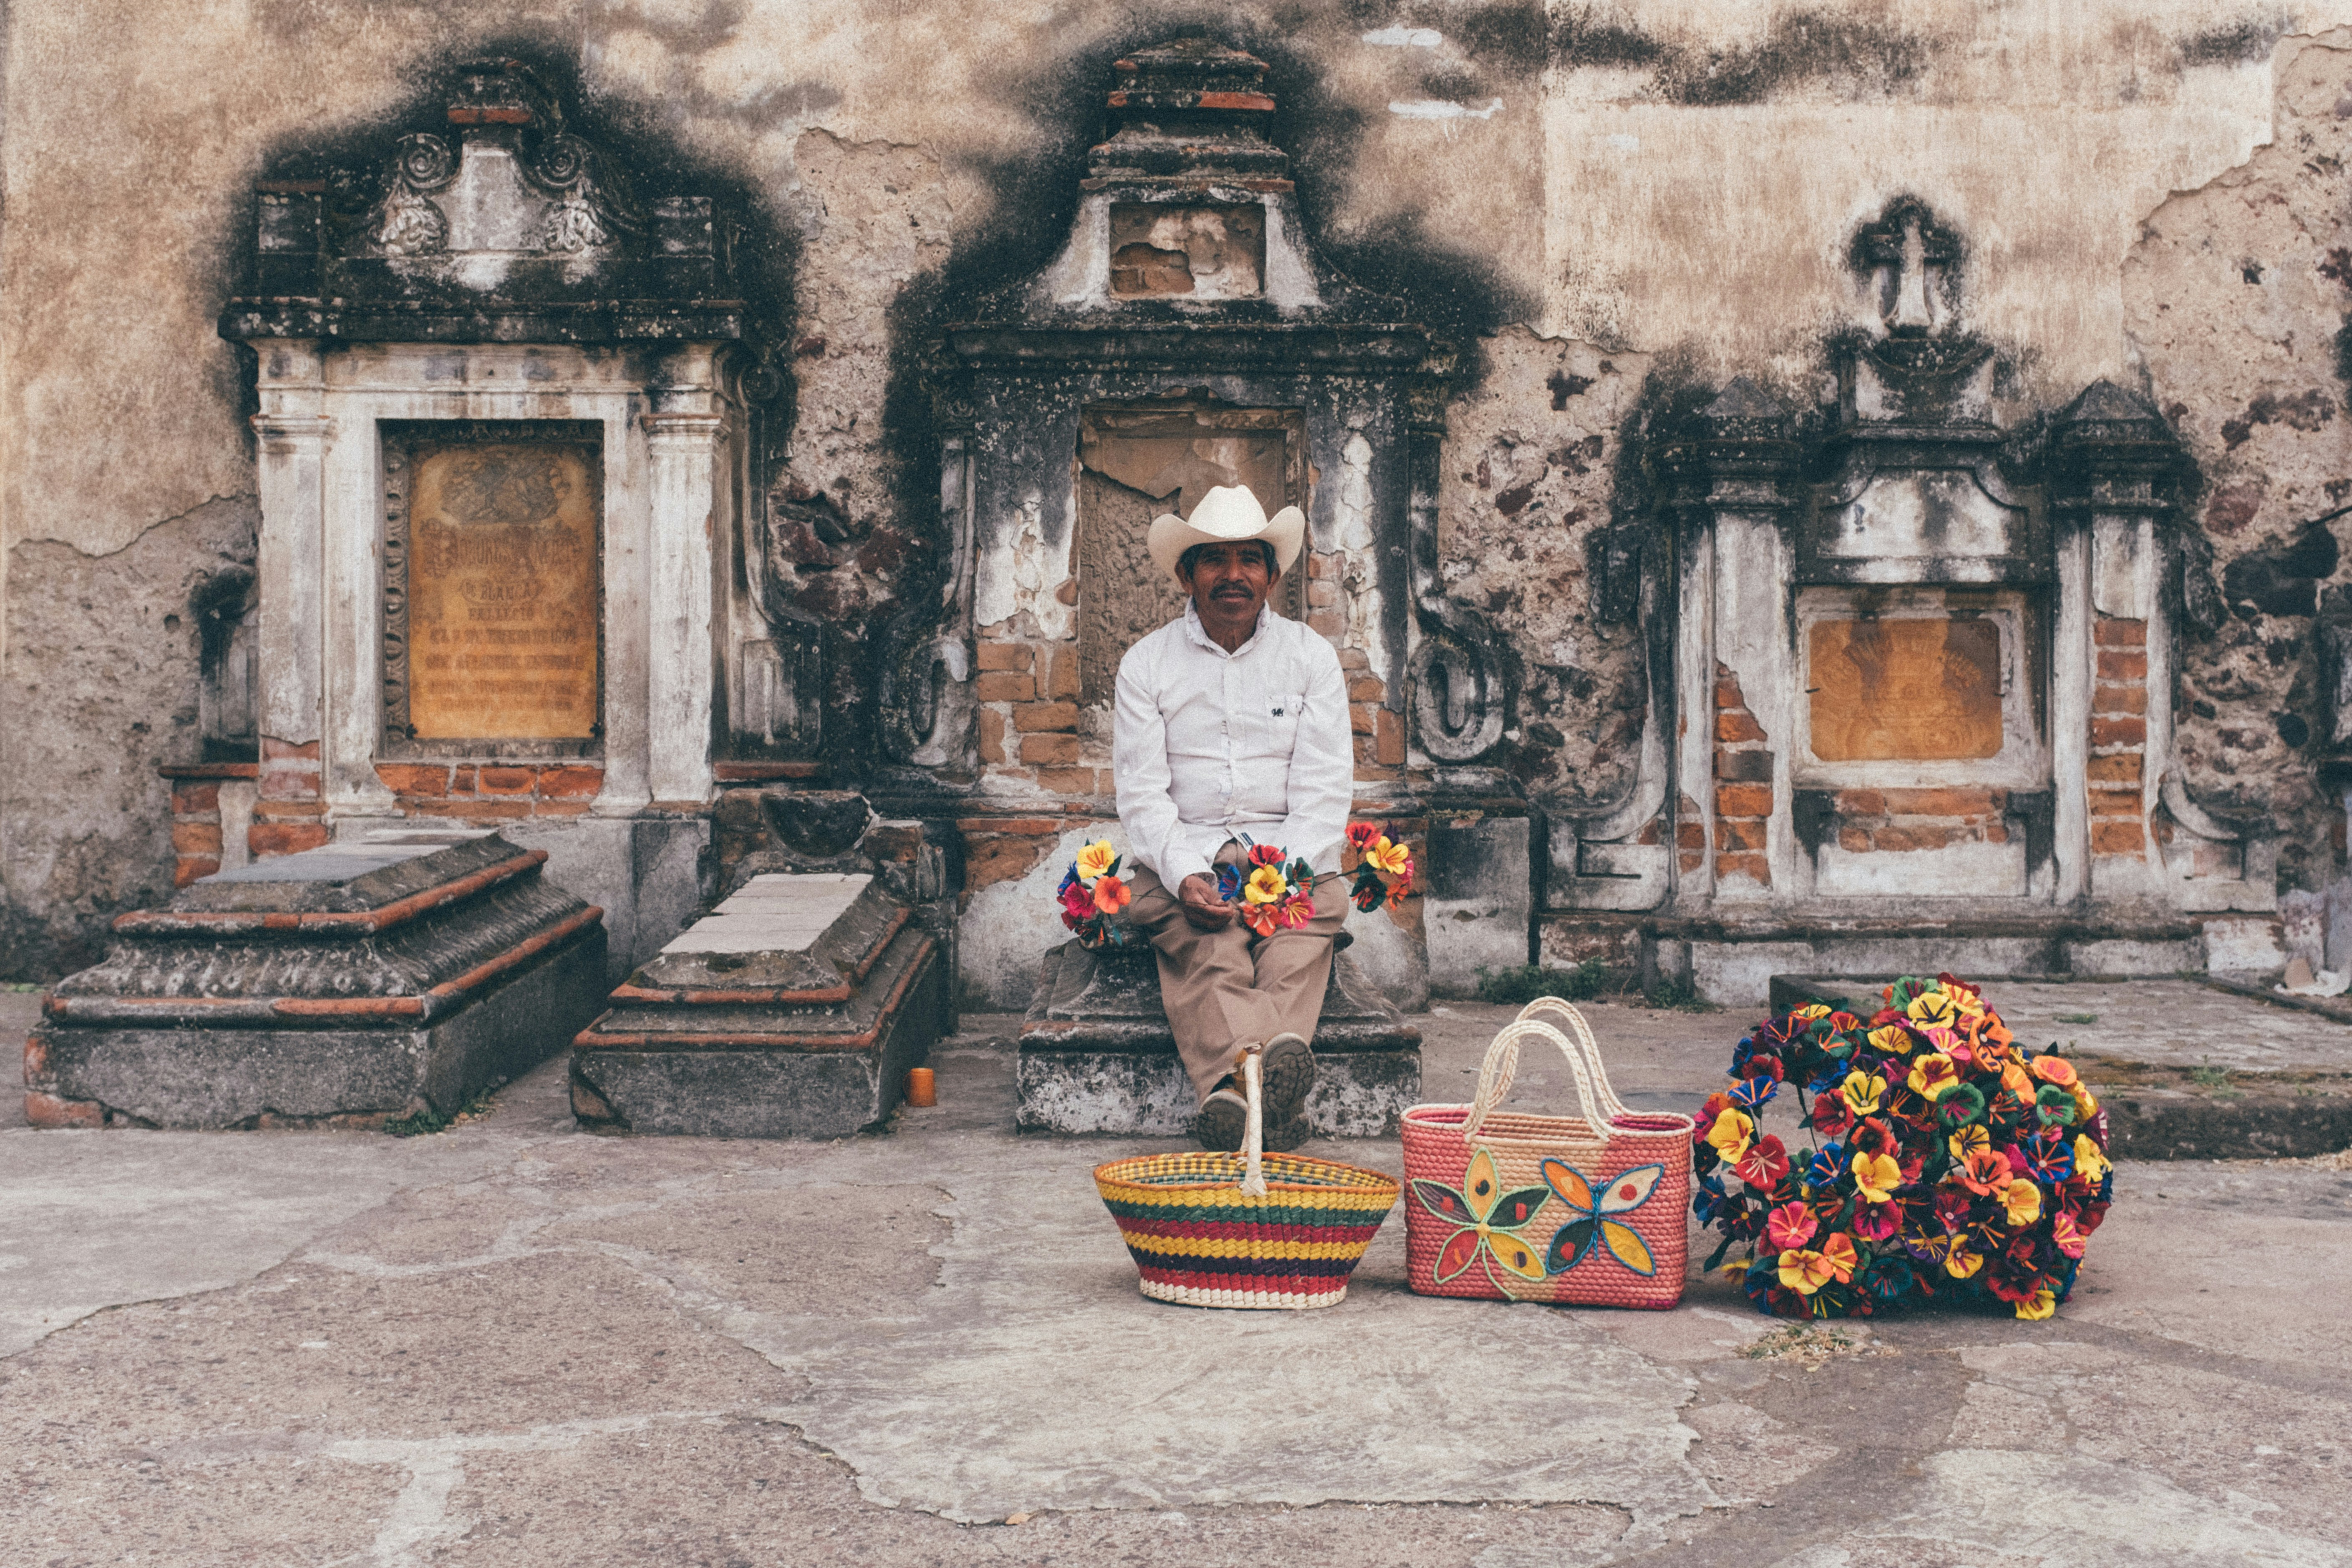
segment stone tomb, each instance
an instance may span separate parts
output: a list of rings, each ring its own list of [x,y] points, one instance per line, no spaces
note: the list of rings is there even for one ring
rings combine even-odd
[[[1147,945],[1090,951],[1072,941],[1048,951],[1019,1042],[1017,1126],[1023,1131],[1161,1136],[1183,1134],[1197,1110],[1196,1098],[1180,1063],[1160,998],[1155,955]],[[1336,954],[1314,1040],[1319,1071],[1307,1107],[1309,1122],[1320,1135],[1393,1137],[1403,1110],[1420,1100],[1421,1033],[1381,996],[1344,952]]]
[[[121,916],[107,960],[58,984],[26,1048],[26,1118],[36,1125],[230,1129],[324,1122],[364,1126],[429,1110],[446,1117],[478,1092],[521,1073],[557,1050],[598,1006],[605,984],[603,912],[542,878],[546,855],[488,835],[452,844],[446,834],[423,841],[337,844],[204,878],[178,892],[167,908]]]
[[[877,879],[866,874],[757,874],[612,993],[610,1008],[575,1040],[572,1077],[574,1111],[583,1124],[644,1132],[731,1137],[829,1138],[846,1136],[886,1119],[899,1100],[908,1068],[924,1064],[948,1017],[946,963],[938,943]]]

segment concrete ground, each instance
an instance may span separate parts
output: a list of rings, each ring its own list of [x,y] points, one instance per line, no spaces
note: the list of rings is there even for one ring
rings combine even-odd
[[[2352,1455],[2352,1171],[2346,1161],[2126,1164],[2074,1300],[2050,1322],[1949,1314],[1793,1333],[1751,1313],[1730,1285],[1695,1279],[1677,1311],[1641,1314],[1421,1300],[1403,1289],[1403,1217],[1392,1215],[1339,1307],[1299,1315],[1200,1311],[1149,1302],[1087,1177],[1093,1163],[1158,1144],[1011,1135],[1011,1018],[971,1018],[937,1058],[941,1102],[877,1135],[820,1145],[599,1136],[573,1131],[558,1062],[507,1088],[488,1116],[439,1134],[0,1132],[0,1563],[305,1564],[1316,1563],[1567,1568],[1605,1563],[1850,1568],[2352,1564],[2341,1499]],[[1686,1109],[1711,1088],[1745,1017],[1597,1006],[1590,1011],[1626,1100]],[[1461,1100],[1503,1009],[1452,1005],[1428,1018],[1427,1097]],[[2166,1017],[2195,1034],[2249,1038],[2278,1023],[2262,1005],[2188,986]],[[1567,1073],[1529,1055],[1521,1099],[1559,1107]],[[2131,992],[2073,985],[2069,1012],[2130,1016]],[[1395,1171],[1393,1142],[1318,1144],[1310,1152]],[[0,994],[0,1029],[29,1023],[29,998]]]

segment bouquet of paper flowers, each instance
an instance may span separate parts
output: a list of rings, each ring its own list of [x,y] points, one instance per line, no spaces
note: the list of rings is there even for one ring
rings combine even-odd
[[[1792,1318],[1869,1316],[1935,1299],[1998,1299],[2023,1320],[2048,1319],[2069,1295],[2087,1241],[2112,1202],[2106,1116],[2063,1056],[2020,1047],[1976,988],[1945,973],[1933,980],[1905,977],[1883,992],[1885,1006],[1867,1020],[1816,1003],[1758,1025],[1736,1047],[1729,1087],[1706,1100],[1694,1135],[1695,1213],[1724,1237],[1708,1267],[1745,1242],[1747,1258],[1734,1265],[1759,1311]],[[1764,1109],[1785,1087],[1792,1089],[1809,1147],[1793,1152],[1759,1126]]]
[[[1313,889],[1316,874],[1305,858],[1291,858],[1284,848],[1258,844],[1248,848],[1244,867],[1218,866],[1217,878],[1220,897],[1228,902],[1239,901],[1243,923],[1261,936],[1271,936],[1276,930],[1302,928],[1315,917]],[[1376,823],[1353,823],[1347,829],[1347,841],[1360,856],[1352,879],[1350,896],[1358,910],[1368,911],[1386,900],[1392,908],[1401,902],[1411,886],[1412,862],[1406,847],[1389,838]]]
[[[1093,949],[1123,945],[1136,939],[1132,929],[1122,923],[1114,923],[1111,918],[1132,900],[1131,887],[1118,875],[1123,859],[1107,839],[1083,846],[1056,889],[1056,898],[1061,906],[1061,920],[1083,946]]]

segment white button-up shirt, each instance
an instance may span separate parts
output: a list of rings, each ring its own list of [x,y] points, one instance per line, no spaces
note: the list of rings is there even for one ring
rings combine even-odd
[[[1138,641],[1121,660],[1117,681],[1113,759],[1118,815],[1131,857],[1154,871],[1172,892],[1187,875],[1213,872],[1213,858],[1227,841],[1241,837],[1307,858],[1318,873],[1336,872],[1352,797],[1354,758],[1345,682],[1335,651],[1318,633],[1264,608],[1252,637],[1230,653],[1208,637],[1189,600],[1182,616]]]

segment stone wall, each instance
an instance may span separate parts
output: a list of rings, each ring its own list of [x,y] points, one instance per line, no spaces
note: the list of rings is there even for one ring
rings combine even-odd
[[[26,0],[8,9],[0,325],[0,976],[45,976],[84,961],[112,912],[155,898],[226,851],[208,781],[157,773],[200,763],[200,589],[253,554],[253,366],[213,329],[251,231],[256,178],[303,177],[405,125],[453,61],[511,52],[549,72],[648,190],[700,190],[740,207],[782,316],[767,368],[780,385],[747,458],[759,565],[737,581],[822,628],[827,783],[862,788],[887,762],[888,628],[954,585],[934,393],[942,335],[973,300],[1045,266],[1066,237],[1115,58],[1195,29],[1264,58],[1302,209],[1331,262],[1457,342],[1433,491],[1440,595],[1482,621],[1513,681],[1507,720],[1476,784],[1547,813],[1601,812],[1638,795],[1645,723],[1700,724],[1721,754],[1626,842],[1673,840],[1678,875],[1769,889],[1775,748],[1728,675],[1711,711],[1672,716],[1643,611],[1675,591],[1649,424],[1747,375],[1810,421],[1832,408],[1831,344],[1877,320],[1847,254],[1855,229],[1908,192],[1955,226],[1964,325],[1995,350],[1997,417],[2027,433],[2090,382],[2106,378],[2154,402],[2197,466],[2175,649],[2147,649],[2131,616],[2099,620],[2082,796],[2093,854],[2220,875],[2215,822],[2275,824],[2281,888],[2318,890],[2342,874],[2342,803],[2322,775],[2337,722],[2316,626],[2352,573],[2338,542],[2352,500],[2345,395],[2352,324],[2352,37],[2342,0],[2294,14],[2168,0],[2044,0],[1995,8],[1914,0],[1851,7],[1696,0],[1620,7],[1484,0],[1298,7],[1261,0],[1150,7],[761,0],[698,8],[499,0],[463,8],[264,0],[242,10]],[[972,763],[931,765],[932,781],[997,803],[968,815],[967,898],[1030,876],[1110,809],[1106,724],[1087,695],[1063,554],[1038,536],[1022,587],[977,626]],[[1298,607],[1348,663],[1361,781],[1410,822],[1456,786],[1416,742],[1373,604],[1374,543],[1345,524],[1370,457],[1343,447],[1303,479],[1337,502],[1298,567]],[[484,821],[582,812],[589,767],[386,768],[402,812]],[[1831,840],[1854,853],[1999,840],[2017,819],[1999,789],[1836,799]],[[312,757],[264,737],[247,847],[282,852],[324,837]],[[1128,289],[1256,264],[1245,240],[1136,230]],[[2148,755],[2151,705],[2175,716],[2174,756]],[[2168,768],[2179,773],[2180,813],[2150,805]]]

